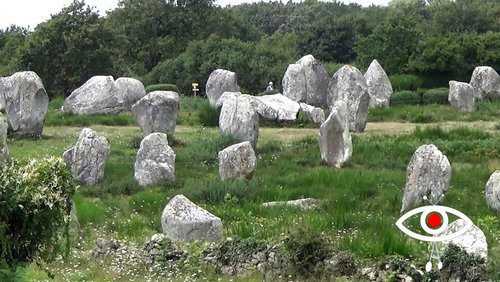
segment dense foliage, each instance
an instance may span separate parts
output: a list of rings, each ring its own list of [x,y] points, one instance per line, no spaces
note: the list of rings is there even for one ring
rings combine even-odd
[[[225,68],[237,72],[243,90],[252,93],[261,93],[269,81],[274,81],[278,90],[287,65],[307,54],[312,54],[324,63],[331,73],[340,64],[351,63],[364,70],[375,57],[390,75],[413,74],[423,81],[422,88],[445,87],[450,79],[467,81],[475,66],[488,65],[498,70],[500,66],[500,3],[496,0],[443,0],[435,1],[413,0],[394,0],[386,7],[372,6],[364,8],[356,4],[308,0],[297,3],[290,1],[265,1],[221,8],[212,0],[122,0],[116,8],[103,17],[81,0],[74,0],[73,3],[31,31],[21,27],[13,26],[0,31],[0,76],[6,76],[16,71],[28,69],[36,71],[42,78],[50,96],[67,94],[93,75],[133,76],[142,79],[146,84],[175,83],[183,93],[188,94],[192,82],[200,82],[201,92],[210,72],[217,68]]]
[[[49,261],[54,259],[61,247],[60,241],[63,235],[68,231],[69,217],[72,206],[72,197],[75,192],[75,187],[73,183],[71,174],[62,159],[49,157],[44,159],[19,162],[14,160],[8,165],[0,167],[0,269],[13,269],[25,265],[38,258]]]

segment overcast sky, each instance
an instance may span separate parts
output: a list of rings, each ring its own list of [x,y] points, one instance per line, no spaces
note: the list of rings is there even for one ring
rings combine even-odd
[[[73,0],[0,0],[0,29],[4,29],[12,24],[25,27],[30,26],[32,30],[38,24],[49,19],[51,14],[57,14],[64,6],[68,6]],[[108,10],[113,9],[117,7],[118,0],[85,0],[86,4],[96,7],[103,15]],[[340,2],[351,3],[358,3],[364,6],[368,6],[372,4],[381,5],[386,5],[390,0],[339,0]],[[242,3],[258,2],[261,0],[216,0],[216,4],[223,6],[230,4],[235,5]],[[287,0],[283,0],[283,2],[287,2]]]

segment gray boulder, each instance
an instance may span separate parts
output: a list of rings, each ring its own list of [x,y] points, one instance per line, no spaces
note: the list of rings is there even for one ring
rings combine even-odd
[[[81,86],[73,91],[65,100],[61,111],[81,115],[108,114],[115,114],[130,109],[132,105],[146,94],[143,84],[138,80],[131,78],[119,78],[115,81],[112,76],[94,76],[87,81]]]
[[[64,152],[63,157],[65,161],[71,168],[74,179],[86,185],[94,185],[104,178],[104,174],[105,164],[110,152],[110,147],[106,138],[89,128],[84,128],[81,132],[77,142],[75,146]]]
[[[40,136],[43,130],[45,118],[48,108],[49,99],[44,87],[41,78],[34,72],[28,70],[23,72],[18,72],[9,77],[5,77],[0,80],[0,103],[4,103],[0,107],[4,107],[8,122],[12,128],[14,134],[22,136]]]
[[[0,112],[0,165],[8,163],[10,160],[9,153],[7,145],[7,126],[8,128],[7,122],[3,115]]]
[[[453,81],[449,81],[449,93],[448,100],[453,107],[459,111],[469,112],[474,111],[475,105],[474,107],[475,101],[475,90],[470,84],[462,82]]]
[[[303,198],[305,199],[301,199],[286,201],[276,201],[263,203],[261,206],[264,207],[286,206],[307,210],[316,208],[320,202],[320,201],[313,198]]]
[[[306,116],[310,122],[317,124],[321,124],[325,122],[325,115],[324,110],[318,107],[315,107],[304,103],[300,103],[300,109]]]
[[[210,75],[207,81],[206,86],[206,92],[209,102],[213,106],[215,106],[217,102],[221,95],[225,92],[239,92],[240,88],[237,82],[237,77],[236,73],[227,70],[219,69],[215,69]]]
[[[223,228],[221,220],[217,217],[205,210],[199,207],[193,203],[183,195],[178,195],[171,199],[164,209],[161,218],[163,233],[167,235],[171,240],[188,242],[195,240],[200,240],[212,242],[217,242],[222,240]]]
[[[370,65],[364,76],[366,80],[368,87],[368,92],[370,96],[370,108],[383,107],[389,107],[390,99],[393,93],[392,85],[386,73],[382,67],[377,60],[373,60]]]
[[[351,137],[349,132],[348,123],[348,117],[347,106],[345,102],[341,100],[334,105],[328,118],[320,127],[319,142],[320,151],[322,160],[329,165],[339,167],[346,163],[351,158],[353,150]]]
[[[419,147],[413,155],[408,165],[406,175],[406,182],[402,204],[401,213],[418,204],[423,200],[423,196],[427,196],[430,201],[435,203],[444,196],[445,192],[448,190],[451,178],[451,166],[446,156],[433,144],[427,144]]]
[[[227,100],[236,99],[239,95],[243,95],[251,99],[254,97],[246,94],[242,94],[241,92],[224,92],[220,97],[217,102],[215,106],[217,109],[221,109],[223,105]]]
[[[494,93],[498,96],[500,96],[500,76],[492,67],[486,66],[479,66],[475,68],[471,77],[470,85],[476,90],[476,98],[481,99],[485,93]]]
[[[370,98],[365,78],[358,69],[350,65],[345,65],[334,74],[329,83],[327,97],[327,103],[331,108],[338,100],[344,100],[347,105],[349,125],[349,130],[352,132],[363,132],[367,121]]]
[[[254,97],[252,96],[248,96],[249,99],[259,115],[263,118],[267,120],[274,121],[287,121],[294,122],[297,118],[298,113],[300,109],[300,105],[296,102],[292,100],[281,94],[275,94],[273,95],[267,95]]]
[[[308,104],[321,107],[326,105],[326,95],[329,79],[326,69],[311,55],[306,55],[299,60],[294,64],[289,65],[282,81],[283,87],[283,94],[294,101],[299,102],[304,102]]]
[[[453,244],[458,246],[469,253],[469,254],[476,255],[482,258],[487,259],[488,249],[486,238],[482,230],[477,227],[476,225],[472,225],[466,232],[459,236],[451,240],[443,241],[444,245]],[[467,226],[467,222],[462,219],[458,219],[449,224],[448,226],[443,232],[439,234],[439,237],[450,235],[457,232],[461,230]]]
[[[221,133],[234,136],[238,142],[248,141],[252,144],[253,148],[256,148],[259,132],[259,116],[252,103],[252,99],[246,96],[249,95],[237,95],[233,94],[235,97],[227,99],[222,106],[219,121],[219,128]]]
[[[174,133],[175,131],[177,115],[180,108],[180,103],[179,96],[176,92],[168,91],[154,91],[145,96],[132,106],[131,110],[135,120],[142,130],[145,137],[146,136],[154,132],[161,132],[169,135]]]
[[[5,111],[5,104],[4,89],[6,86],[6,78],[0,77],[0,113],[4,113]]]
[[[485,195],[486,201],[489,207],[494,210],[498,212],[500,211],[500,170],[496,170],[490,177],[486,185],[485,190]]]
[[[222,180],[233,179],[251,179],[256,168],[257,159],[253,148],[249,141],[244,142],[229,146],[218,153],[219,165],[219,175]]]
[[[139,150],[138,150],[134,167],[134,177],[140,186],[145,186],[153,184],[163,179],[171,180],[175,180],[175,160],[176,156],[173,150],[168,144],[167,135],[164,133],[151,133],[144,138],[141,142]]]

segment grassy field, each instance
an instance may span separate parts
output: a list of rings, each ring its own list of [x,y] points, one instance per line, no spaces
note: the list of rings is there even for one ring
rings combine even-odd
[[[73,246],[69,257],[44,266],[55,276],[56,281],[142,281],[145,276],[154,279],[151,272],[129,261],[122,264],[119,269],[108,261],[95,260],[90,254],[98,237],[117,240],[140,247],[152,234],[161,232],[160,218],[163,208],[174,195],[183,194],[191,200],[221,218],[224,225],[224,236],[261,239],[279,243],[298,228],[312,234],[322,234],[335,249],[352,252],[361,263],[369,264],[387,255],[402,255],[422,269],[426,261],[427,246],[407,237],[395,227],[394,223],[399,218],[407,165],[414,151],[421,145],[433,143],[447,156],[452,166],[451,186],[442,203],[464,212],[477,225],[483,229],[488,240],[490,252],[488,267],[493,279],[500,279],[497,271],[500,267],[500,216],[487,208],[483,193],[486,182],[493,171],[500,169],[500,103],[486,103],[470,114],[458,113],[445,105],[405,106],[371,110],[367,132],[353,136],[354,153],[351,161],[342,169],[331,168],[321,163],[316,128],[262,128],[257,148],[258,160],[257,169],[251,181],[219,181],[217,155],[218,151],[231,144],[231,139],[220,135],[217,128],[199,126],[199,109],[205,100],[184,98],[175,137],[171,144],[176,154],[176,181],[164,182],[142,189],[133,180],[135,157],[142,134],[129,114],[88,118],[61,114],[57,110],[61,101],[52,102],[43,137],[39,139],[17,139],[8,141],[12,157],[21,159],[48,155],[61,156],[64,150],[74,145],[83,126],[88,126],[106,136],[111,146],[111,154],[106,166],[104,182],[92,187],[80,187],[74,199],[81,227],[80,233],[73,238]],[[281,207],[261,208],[261,204],[268,201],[296,199],[310,197],[324,200],[318,210],[304,211]],[[26,280],[46,280],[47,274],[34,265],[20,272]],[[195,262],[190,262],[180,269],[178,279],[197,273],[199,265]],[[220,278],[216,273],[203,273],[204,278]],[[418,115],[432,117],[419,120]],[[121,119],[126,120],[123,124],[115,122]]]

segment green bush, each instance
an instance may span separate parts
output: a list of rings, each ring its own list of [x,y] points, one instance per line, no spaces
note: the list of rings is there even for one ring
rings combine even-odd
[[[207,126],[218,126],[219,124],[219,114],[220,114],[218,109],[210,105],[207,100],[207,102],[200,105],[197,111],[198,120],[200,125]]]
[[[444,105],[449,104],[448,100],[448,96],[449,92],[448,88],[437,88],[433,89],[430,89],[423,92],[422,96],[422,100],[421,104],[426,104],[424,105],[431,104],[440,104]]]
[[[69,223],[69,216],[72,205],[72,197],[75,192],[75,186],[70,172],[63,160],[59,158],[50,157],[39,160],[31,160],[24,162],[13,161],[0,169],[0,269],[14,269],[28,264],[37,258],[47,261],[52,261],[61,249],[60,239],[62,235],[68,235]]]
[[[448,247],[443,255],[442,254],[441,260],[443,264],[443,268],[439,272],[440,281],[450,281],[454,280],[463,281],[490,281],[487,274],[485,260],[477,256],[469,254],[466,251],[455,245],[451,244]]]
[[[155,91],[173,91],[179,93],[180,93],[178,87],[174,84],[151,84],[153,85],[148,85],[146,88],[146,92],[149,93]]]
[[[390,106],[401,105],[403,104],[408,105],[416,105],[420,104],[421,98],[420,100],[420,95],[413,91],[408,90],[405,90],[396,92],[391,96],[390,101]]]
[[[444,105],[449,104],[448,99],[448,94],[449,92],[447,88],[423,89],[420,88],[415,91],[404,90],[395,92],[390,99],[390,106],[406,104],[404,105],[419,105],[440,104]]]
[[[393,75],[389,76],[390,81],[393,89],[395,91],[409,90],[414,91],[421,87],[423,83],[422,79],[415,75],[405,74],[395,74],[397,75]]]

